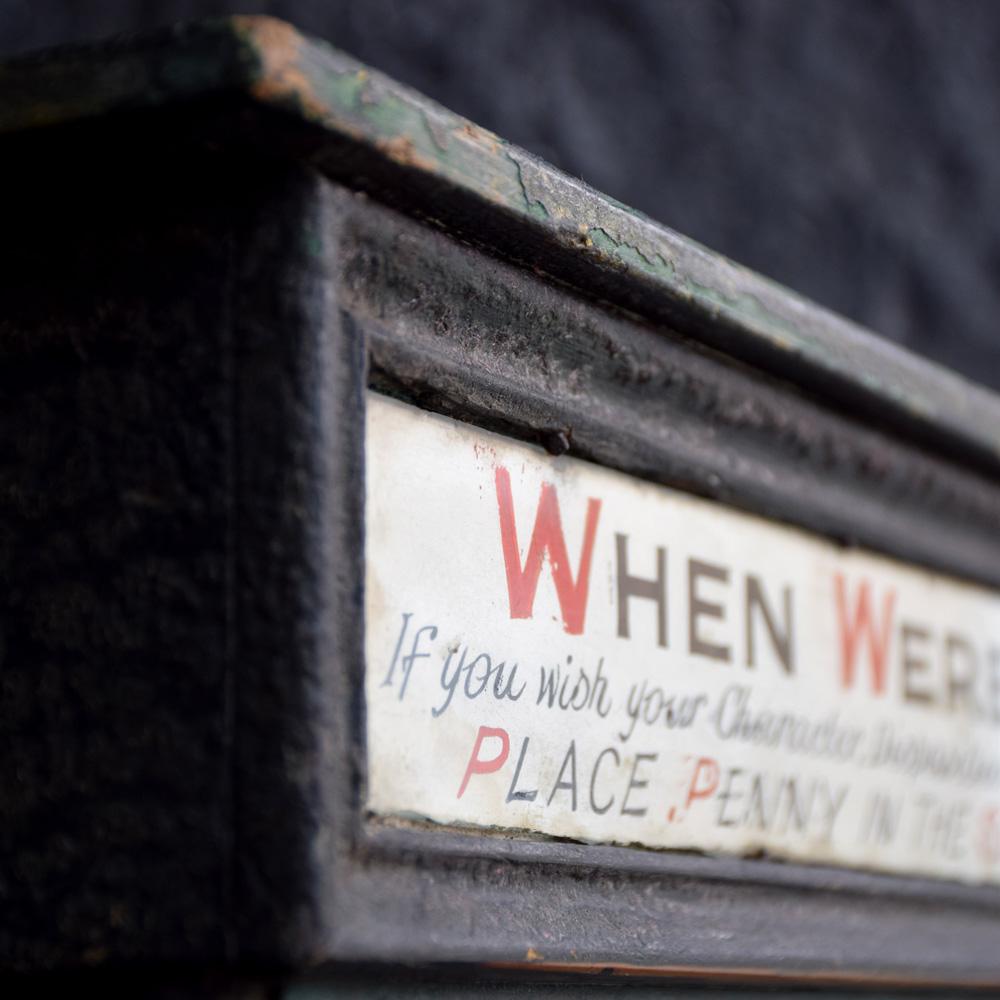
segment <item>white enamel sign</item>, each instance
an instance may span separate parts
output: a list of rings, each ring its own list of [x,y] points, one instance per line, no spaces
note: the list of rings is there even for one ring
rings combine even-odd
[[[572,458],[553,458],[537,449],[370,393],[367,424],[366,599],[368,806],[374,813],[462,826],[524,830],[580,840],[741,855],[761,853],[793,859],[980,882],[1000,883],[1000,596],[991,591],[860,551]]]

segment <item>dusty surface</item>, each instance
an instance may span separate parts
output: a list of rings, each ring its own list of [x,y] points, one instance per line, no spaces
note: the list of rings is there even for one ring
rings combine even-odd
[[[994,277],[1000,257],[1000,225],[988,209],[1000,195],[1000,158],[997,147],[1000,6],[981,0],[955,5],[923,3],[842,4],[777,0],[754,4],[637,0],[611,5],[589,0],[518,4],[437,0],[417,5],[389,0],[221,0],[209,5],[173,0],[112,0],[82,9],[66,0],[8,0],[0,26],[0,52],[8,53],[208,14],[268,12],[294,22],[683,233],[917,350],[994,386],[1000,385],[1000,345],[994,336],[1000,296]]]

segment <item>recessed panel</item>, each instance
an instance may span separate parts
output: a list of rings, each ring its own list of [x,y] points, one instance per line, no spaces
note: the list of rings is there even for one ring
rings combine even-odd
[[[380,816],[598,842],[735,855],[758,855],[984,883],[1000,883],[1000,597],[991,591],[890,560],[566,456],[555,458],[541,450],[370,392],[367,417],[366,550],[368,809]]]

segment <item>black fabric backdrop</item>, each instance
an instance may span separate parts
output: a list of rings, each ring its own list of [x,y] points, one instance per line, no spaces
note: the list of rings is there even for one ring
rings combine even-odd
[[[918,351],[1000,389],[1000,2],[989,0],[304,0],[191,2],[187,0],[1,0],[0,51],[7,54],[180,20],[229,13],[269,13],[292,21],[651,216]]]

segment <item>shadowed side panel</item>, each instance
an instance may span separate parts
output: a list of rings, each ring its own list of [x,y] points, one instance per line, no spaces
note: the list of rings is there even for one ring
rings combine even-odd
[[[97,965],[118,960],[199,958],[218,953],[225,877],[227,809],[226,729],[227,533],[230,391],[221,362],[227,334],[226,275],[231,242],[227,224],[217,209],[220,177],[204,167],[145,172],[121,150],[100,161],[70,146],[51,159],[42,144],[13,164],[2,199],[5,228],[0,279],[0,626],[3,638],[0,678],[0,953],[8,966]]]

